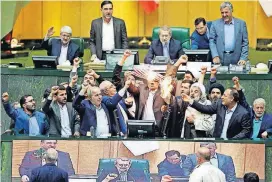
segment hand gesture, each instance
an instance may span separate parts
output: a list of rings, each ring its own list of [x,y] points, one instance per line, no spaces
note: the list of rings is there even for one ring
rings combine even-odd
[[[235,89],[240,90],[241,90],[239,80],[239,78],[235,76],[235,77],[232,78],[232,80],[234,84]]]
[[[167,106],[166,105],[162,105],[161,110],[162,114],[163,113],[167,111]]]
[[[246,61],[244,60],[239,60],[237,64],[240,65],[245,65],[246,63]]]
[[[131,84],[131,80],[127,80],[125,83],[124,89],[125,87],[126,89],[129,88],[130,84]]]
[[[211,75],[216,75],[217,71],[217,68],[216,67],[212,67],[211,70]]]
[[[4,102],[8,102],[9,100],[9,96],[7,92],[4,92],[2,95],[2,101]]]
[[[48,30],[47,35],[48,39],[50,37],[55,33],[54,28],[55,27],[50,27]]]
[[[24,174],[21,178],[21,181],[24,182],[28,182],[29,181],[29,177],[25,175]]]
[[[89,85],[85,80],[81,86],[83,87],[80,89],[84,90],[88,90],[87,89]]]
[[[128,97],[125,99],[125,103],[128,105],[132,105],[133,103],[133,98],[132,97]]]
[[[77,130],[74,134],[75,137],[79,137],[80,135],[80,134]]]
[[[125,50],[124,55],[125,59],[126,58],[128,57],[132,54],[130,50]]]
[[[74,75],[71,80],[71,85],[73,86],[77,83],[78,77],[78,75]]]
[[[73,66],[77,68],[79,66],[80,60],[77,56],[76,58],[74,58],[73,62]]]
[[[220,64],[220,60],[218,56],[213,58],[213,63],[216,64]]]
[[[118,175],[114,173],[110,173],[112,174],[108,174],[106,177],[106,180],[109,181],[115,179],[117,176],[118,178]]]
[[[93,69],[89,69],[88,71],[87,69],[87,74],[92,75],[90,76],[94,76],[95,72]]]
[[[202,66],[201,69],[201,74],[204,74],[205,75],[207,71],[207,66]]]
[[[161,182],[172,182],[172,180],[171,176],[167,175],[163,175],[165,176],[162,176]]]
[[[187,95],[182,93],[181,96],[183,101],[188,102],[192,101],[191,100],[190,96]]]
[[[190,114],[190,115],[186,117],[186,118],[188,122],[193,124],[195,119],[195,115],[194,114]]]
[[[174,64],[177,66],[181,66],[179,65],[184,64],[188,62],[188,56],[187,55],[184,55],[180,56],[180,57],[176,63]]]
[[[268,132],[266,131],[262,133],[261,136],[264,140],[265,139],[268,137]]]

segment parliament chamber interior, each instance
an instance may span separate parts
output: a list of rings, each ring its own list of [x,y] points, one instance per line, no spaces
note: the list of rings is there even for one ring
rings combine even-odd
[[[272,28],[272,0],[246,1],[218,1],[160,0],[88,1],[42,1],[26,0],[24,1],[1,1],[1,181],[10,182],[158,182],[272,182]]]

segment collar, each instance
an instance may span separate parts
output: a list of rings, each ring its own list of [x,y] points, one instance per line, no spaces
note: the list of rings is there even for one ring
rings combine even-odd
[[[170,40],[165,43],[160,42],[162,43],[162,46],[167,45],[167,48],[169,48],[170,42]]]
[[[99,107],[98,107],[94,105],[92,106],[94,106],[96,110],[101,110],[102,108],[102,107],[101,103]]]
[[[229,110],[230,109],[226,108],[227,110],[226,111],[228,115],[231,111],[232,113],[236,110],[237,106],[237,103],[236,103],[233,108]]]
[[[225,25],[234,25],[234,17],[232,17],[232,19],[230,23],[228,23],[224,22]],[[223,21],[224,21],[224,20],[223,19]]]
[[[212,159],[217,159],[217,155],[216,152],[213,157],[210,158]]]
[[[149,90],[149,93],[154,94],[156,93],[158,89],[157,89],[153,91]]]
[[[54,163],[47,163],[43,166],[56,166],[56,164]]]
[[[109,24],[113,23],[113,18],[112,16],[109,22],[109,23],[106,22],[102,16],[102,19],[103,23],[108,24],[109,26]]]
[[[31,114],[33,115],[30,115],[23,110],[29,117],[35,116],[36,112],[36,110]]]
[[[62,106],[62,105],[57,102],[57,106],[58,105],[60,109],[64,109],[66,106],[66,104]]]
[[[260,118],[257,120],[254,114],[254,122],[259,122],[263,121],[263,119],[264,115]]]

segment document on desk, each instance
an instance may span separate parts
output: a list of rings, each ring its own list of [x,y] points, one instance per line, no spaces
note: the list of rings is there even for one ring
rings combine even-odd
[[[159,142],[157,141],[123,141],[123,143],[128,149],[129,150],[131,151],[134,156],[138,156],[152,151],[160,149],[159,148]]]

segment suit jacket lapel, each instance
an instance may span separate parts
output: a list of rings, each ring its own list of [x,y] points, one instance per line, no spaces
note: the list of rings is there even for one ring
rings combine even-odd
[[[117,43],[116,37],[118,37],[114,35],[118,35],[117,34],[116,30],[117,32],[117,27],[116,20],[113,16],[112,18],[113,22],[114,36],[114,43],[116,47],[116,41]]]
[[[69,55],[73,54],[72,53],[72,48],[71,41],[70,41],[68,46],[67,55],[66,59],[69,60]]]
[[[73,121],[73,113],[74,115],[73,109],[71,104],[66,104],[68,114],[69,118],[69,122],[71,130],[72,132],[73,130],[73,124],[75,124],[71,121]]]
[[[53,101],[52,105],[51,106],[57,118],[56,128],[57,126],[58,128],[57,129],[61,131],[61,122],[60,109],[57,103],[55,102],[57,101]]]
[[[228,127],[229,128],[234,121],[236,117],[237,117],[239,113],[238,114],[239,105],[237,105],[237,107],[233,113],[230,119]]]
[[[237,19],[233,18],[234,24],[234,32],[235,34],[234,39],[236,40],[238,36],[239,30],[239,21],[238,23]],[[236,44],[235,42],[234,46],[234,50],[235,50]]]
[[[220,37],[222,37],[223,45],[225,46],[225,38],[224,25],[224,21],[225,20],[221,19],[220,24],[220,29],[222,32],[223,33],[220,35],[224,35]],[[225,51],[225,47],[224,48]]]
[[[57,42],[58,44],[57,48],[58,54],[58,58],[60,56],[61,52],[61,48],[62,46],[60,38]]]
[[[158,44],[156,45],[157,47],[158,52],[158,56],[163,56],[163,46],[160,40],[158,40]]]
[[[223,159],[221,155],[217,153],[215,154],[217,155],[218,167],[220,169],[222,169],[222,167],[225,161],[223,161]]]
[[[100,34],[100,36],[98,36],[100,39],[101,45],[102,47],[102,42],[103,32],[102,28],[103,30],[103,20],[101,17],[99,23],[97,26],[98,31]]]

